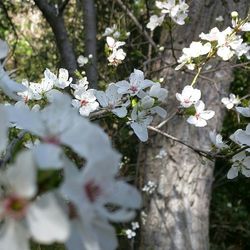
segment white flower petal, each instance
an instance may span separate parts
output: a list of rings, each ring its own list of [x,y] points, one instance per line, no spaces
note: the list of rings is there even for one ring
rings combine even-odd
[[[59,146],[51,144],[46,143],[42,143],[33,147],[32,151],[33,151],[35,158],[36,161],[39,167],[43,169],[58,169],[62,168],[63,165],[62,156],[63,153],[61,148]]]
[[[227,178],[229,179],[233,179],[237,177],[238,175],[238,168],[236,167],[231,167],[228,172],[227,174]]]
[[[16,223],[15,221],[9,220],[11,221],[6,221],[6,223],[5,224],[1,226],[0,235],[0,249],[3,250],[30,250],[28,238],[29,236],[27,232],[24,227],[22,227],[20,223]]]
[[[142,142],[144,142],[148,140],[148,134],[147,127],[143,124],[138,123],[134,122],[130,124],[131,127],[135,133]]]
[[[34,202],[30,206],[28,210],[27,217],[28,226],[31,234],[34,239],[35,240],[41,243],[50,244],[56,241],[59,242],[65,242],[69,236],[70,230],[68,221],[66,216],[62,210],[57,202],[55,197],[51,194],[46,194],[39,198]]]
[[[9,183],[13,189],[13,190],[15,194],[21,196],[19,197],[31,198],[34,196],[37,190],[36,183],[36,176],[37,174],[34,162],[33,156],[31,152],[32,151],[22,151],[17,157],[14,165],[9,166],[6,171],[6,176]]]

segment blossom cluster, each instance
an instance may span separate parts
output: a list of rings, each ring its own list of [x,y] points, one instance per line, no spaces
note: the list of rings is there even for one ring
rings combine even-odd
[[[101,128],[83,117],[72,105],[72,98],[58,90],[71,86],[74,90],[75,97],[83,92],[89,97],[93,92],[89,93],[85,83],[81,82],[74,85],[66,70],[60,69],[58,77],[47,69],[41,83],[30,83],[26,81],[21,85],[10,79],[5,71],[1,83],[1,87],[6,94],[19,100],[16,104],[0,105],[0,152],[1,156],[0,183],[1,188],[0,199],[1,222],[0,227],[0,249],[18,250],[30,250],[29,240],[42,244],[51,244],[55,242],[64,243],[69,250],[82,249],[105,249],[110,250],[118,248],[115,230],[111,223],[130,221],[135,215],[135,211],[141,207],[141,197],[137,189],[117,177],[119,169],[121,156],[112,146],[108,137]],[[9,130],[25,135],[20,138],[18,152],[9,159],[8,152]],[[58,182],[49,185],[40,178],[44,175],[48,178],[53,178],[56,172]],[[82,159],[78,165],[71,159],[72,152]],[[36,101],[40,102],[40,107],[31,109],[27,104],[33,105]],[[24,150],[24,146],[30,139],[35,143]],[[6,55],[7,51],[0,50],[1,53]],[[6,92],[5,83],[8,88]],[[8,84],[10,81],[13,85]]]
[[[111,66],[112,65],[116,66],[119,65],[125,59],[126,55],[126,54],[122,48],[120,47],[126,44],[125,43],[125,42],[117,40],[121,38],[122,38],[122,34],[118,31],[117,27],[118,26],[114,24],[112,27],[107,27],[105,30],[105,31],[102,36],[106,37],[106,41],[108,52],[107,50],[108,56],[108,58],[107,58]],[[130,34],[130,32],[128,32],[123,36],[128,37]]]
[[[232,161],[233,163],[227,175],[228,178],[231,179],[237,177],[239,172],[241,172],[244,176],[249,177],[250,177],[250,123],[248,123],[245,130],[241,129],[236,130],[230,137],[231,140],[240,148],[240,152],[236,154],[232,157]],[[250,107],[236,107],[236,111],[245,117],[250,117]]]
[[[97,99],[101,107],[110,111],[114,114],[121,118],[127,116],[129,120],[128,123],[141,141],[145,141],[148,140],[148,135],[147,126],[152,122],[154,113],[164,118],[166,115],[166,111],[157,104],[161,102],[164,102],[167,96],[168,92],[166,89],[162,88],[160,84],[144,78],[144,72],[135,69],[131,74],[128,81],[124,80],[114,83],[110,84],[105,91],[97,91],[96,94]],[[130,114],[128,114],[129,110],[128,107],[132,107],[132,110]]]
[[[188,85],[183,88],[181,95],[180,93],[176,93],[176,97],[179,102],[180,100],[180,104],[182,108],[189,108],[194,105],[195,110],[194,114],[190,116],[187,120],[188,123],[193,125],[197,127],[203,127],[207,125],[207,120],[211,119],[215,114],[215,112],[211,110],[205,110],[205,106],[204,101],[200,100],[201,96],[201,91],[198,89],[193,88],[191,85]]]
[[[184,25],[185,23],[185,19],[186,19],[188,15],[187,16],[189,6],[185,3],[185,0],[180,0],[178,1],[174,0],[170,0],[166,2],[158,1],[156,1],[156,7],[160,10],[161,14],[160,16],[156,15],[151,16],[149,22],[146,27],[152,31],[158,26],[161,26],[167,14],[168,14],[171,19],[176,23],[180,25]]]
[[[250,23],[240,19],[237,13],[237,17],[235,17],[235,13],[232,13],[232,27],[228,27],[221,32],[217,27],[212,28],[208,34],[202,32],[199,36],[202,41],[198,41],[192,42],[188,48],[183,48],[182,52],[183,52],[182,56],[178,60],[179,65],[176,68],[177,71],[185,65],[189,70],[194,70],[197,65],[200,66],[210,58],[215,56],[215,55],[219,56],[222,60],[227,61],[235,55],[239,57],[245,54],[247,58],[250,58],[249,53],[250,47],[247,43],[243,42],[242,36],[240,32],[250,31]]]

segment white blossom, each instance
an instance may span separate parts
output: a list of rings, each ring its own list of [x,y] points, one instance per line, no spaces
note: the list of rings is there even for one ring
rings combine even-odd
[[[164,89],[166,88],[161,88],[161,85],[158,83],[154,83],[151,87],[148,93],[151,97],[155,97],[156,98],[160,101],[162,102],[166,101],[166,99],[168,95],[168,90]]]
[[[96,95],[97,99],[101,106],[108,109],[113,113],[119,117],[121,118],[126,116],[127,114],[127,106],[128,106],[130,102],[128,101],[127,100],[124,104],[123,102],[121,98],[122,98],[122,94],[117,93],[118,87],[113,83],[109,85],[105,92],[103,91],[97,91],[95,95]]]
[[[5,106],[4,109],[8,112],[8,121],[15,123],[19,127],[39,137],[41,141],[41,143],[35,146],[32,150],[35,156],[35,158],[39,166],[46,169],[49,168],[61,168],[63,165],[63,151],[60,145],[65,145],[70,147],[77,153],[88,161],[90,161],[100,158],[109,149],[110,143],[105,133],[98,127],[92,124],[82,117],[78,115],[78,113],[71,105],[71,98],[62,94],[55,99],[54,102],[40,111],[33,111],[23,107]],[[96,152],[100,152],[97,155]]]
[[[163,15],[159,17],[156,15],[154,15],[150,17],[150,19],[149,23],[145,26],[152,31],[158,26],[161,26],[162,22],[163,23],[165,16],[166,15]]]
[[[95,92],[93,89],[83,90],[85,89],[80,89],[73,92],[76,99],[73,99],[72,102],[73,107],[77,108],[82,116],[89,116],[90,113],[98,109],[99,105],[97,101],[94,93]]]
[[[163,159],[166,155],[167,157],[167,153],[165,149],[163,148],[161,149],[160,149],[159,153],[154,157],[157,159]]]
[[[184,25],[185,23],[184,21],[188,15],[187,14],[189,6],[186,4],[184,0],[180,0],[177,5],[175,0],[170,0],[166,2],[156,1],[156,7],[160,9],[162,14],[169,14],[169,15],[173,21],[180,25]]]
[[[131,221],[132,230],[136,230],[136,229],[140,228],[139,223],[137,221],[133,221],[132,223]]]
[[[192,60],[192,59],[200,57],[200,56],[208,54],[211,49],[211,43],[209,42],[203,44],[200,42],[192,42],[189,48],[183,48],[182,52],[183,52],[182,56],[178,59],[178,63],[181,63],[175,69],[175,70],[179,70],[181,68],[185,65],[190,70],[194,70],[195,66],[195,65]]]
[[[142,188],[142,191],[148,193],[148,194],[152,194],[156,191],[157,187],[157,184],[152,181],[148,181],[146,185]]]
[[[221,102],[225,105],[227,109],[231,109],[235,106],[233,105],[238,105],[240,102],[239,98],[238,98],[233,94],[231,93],[229,96],[229,98],[225,97],[221,99]]]
[[[207,125],[207,120],[211,119],[215,114],[215,112],[211,110],[203,110],[205,109],[205,105],[202,101],[198,101],[194,106],[196,111],[195,115],[190,116],[187,120],[187,122],[197,127],[203,127]]]
[[[136,234],[133,230],[129,229],[128,228],[125,232],[127,236],[128,239],[131,239],[135,237],[136,235]]]
[[[229,170],[227,174],[227,178],[230,179],[232,179],[238,176],[238,172],[241,172],[244,176],[249,177],[250,177],[250,156],[246,156],[245,152],[243,151],[239,153],[235,155],[234,155],[232,159],[233,163],[232,167]]]
[[[135,106],[132,111],[131,116],[131,120],[130,125],[133,130],[139,139],[144,142],[148,140],[148,135],[147,126],[152,122],[153,118],[152,116],[148,115],[147,114],[145,111],[142,111],[138,110],[138,106]]]
[[[61,192],[65,197],[68,200],[72,202],[76,209],[78,220],[81,224],[87,241],[83,243],[87,249],[92,249],[87,247],[90,242],[100,250],[101,241],[98,238],[96,225],[99,223],[104,223],[105,227],[110,226],[108,221],[117,222],[123,222],[131,220],[136,215],[134,210],[140,208],[141,204],[141,198],[139,192],[133,187],[121,180],[116,179],[116,175],[119,170],[120,155],[110,149],[110,151],[100,159],[92,163],[87,163],[86,167],[79,170],[75,167],[72,169],[73,165],[66,164],[66,178],[61,188]],[[106,233],[107,239],[112,241],[115,237],[115,230],[108,230]],[[116,206],[117,210],[110,210],[107,206],[108,204]],[[111,249],[115,249],[113,246]],[[91,235],[91,237],[86,237]]]
[[[246,130],[239,129],[236,131],[235,132],[233,136],[232,137],[238,144],[250,146],[250,124],[248,124],[246,128]]]
[[[210,130],[209,135],[210,139],[214,146],[219,149],[227,148],[228,146],[222,141],[222,137],[221,134],[217,134],[215,130],[211,131]]]
[[[77,58],[77,62],[79,65],[81,67],[88,63],[88,59],[89,61],[88,57],[85,57],[81,55]]]
[[[187,108],[191,106],[199,101],[201,97],[201,91],[198,89],[194,89],[192,86],[188,85],[184,87],[181,94],[177,93],[176,92],[176,97],[178,101],[180,101],[181,106],[185,108]]]
[[[152,86],[154,84],[152,81],[145,79],[144,78],[144,74],[142,71],[135,69],[134,70],[133,74],[132,72],[129,78],[129,82],[124,80],[116,83],[115,84],[118,88],[117,92],[121,94],[130,94],[131,96],[135,96],[135,95],[139,96],[142,91],[143,90],[148,87]]]

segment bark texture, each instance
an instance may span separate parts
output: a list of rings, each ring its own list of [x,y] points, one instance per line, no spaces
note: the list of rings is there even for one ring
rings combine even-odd
[[[181,144],[175,143],[156,134],[151,133],[149,144],[141,146],[139,158],[139,168],[142,186],[150,180],[158,184],[158,191],[151,199],[145,200],[145,211],[147,216],[142,226],[140,250],[209,250],[209,210],[214,163],[202,158],[196,153]],[[215,60],[210,64],[219,69],[218,71],[203,75],[215,80],[215,83],[199,78],[196,87],[202,90],[202,99],[206,105],[206,109],[213,109],[217,114],[209,123],[208,128],[197,128],[187,124],[184,117],[177,117],[168,122],[164,129],[168,133],[187,142],[195,147],[207,150],[210,146],[208,135],[208,130],[221,128],[224,114],[224,110],[220,102],[222,96],[227,96],[232,78],[232,71],[227,63],[219,63]],[[174,48],[180,49],[189,46],[190,42],[199,40],[198,35],[202,32],[206,33],[213,27],[226,28],[229,23],[231,11],[238,10],[242,18],[246,14],[249,4],[248,0],[232,1],[197,0],[190,3],[190,23],[176,29],[173,35],[174,42]],[[175,110],[179,104],[176,100],[175,93],[180,93],[184,86],[190,84],[194,76],[189,74],[182,74],[171,68],[167,68],[160,71],[160,76],[165,78],[166,84],[170,94],[166,108],[170,114]],[[171,52],[167,52],[163,61],[171,64],[175,62]],[[161,159],[155,159],[161,148],[165,149],[168,154]],[[223,23],[216,23],[215,18],[221,15],[226,18]],[[166,47],[170,47],[169,42],[169,36],[162,34],[165,41]],[[160,62],[155,68],[160,68],[165,65]]]
[[[97,69],[97,47],[96,36],[97,32],[96,15],[96,11],[94,3],[94,0],[82,0],[82,5],[84,16],[84,29],[85,51],[85,55],[87,58],[90,54],[92,55],[91,62],[91,63],[87,65],[87,67],[86,71],[88,80],[90,84],[90,87],[93,88],[97,89],[97,82],[98,78]]]

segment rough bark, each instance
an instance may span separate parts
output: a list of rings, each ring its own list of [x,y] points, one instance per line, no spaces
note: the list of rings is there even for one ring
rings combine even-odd
[[[63,15],[63,11],[69,1],[66,0],[57,10],[54,5],[50,5],[47,0],[34,0],[34,1],[37,6],[41,11],[52,29],[53,32],[55,37],[56,43],[60,56],[61,67],[66,68],[69,72],[72,77],[74,74],[74,72],[77,68],[77,64],[75,55],[72,44],[68,36],[68,34],[65,25]]]
[[[91,54],[92,56],[91,63],[87,65],[86,74],[91,87],[97,89],[97,82],[98,78],[97,69],[97,47],[96,36],[97,32],[96,23],[96,12],[94,2],[94,0],[82,0],[82,5],[84,16],[84,29],[85,51],[85,56],[87,57]]]
[[[213,173],[214,163],[202,158],[191,150],[184,146],[166,139],[159,135],[151,133],[150,140],[148,144],[141,147],[139,158],[139,166],[142,185],[146,183],[150,180],[158,184],[158,188],[157,193],[151,199],[145,200],[145,211],[147,215],[146,221],[142,226],[140,249],[145,250],[157,249],[170,250],[205,250],[209,249],[209,209],[211,193],[211,185],[213,181]],[[202,99],[205,103],[207,108],[215,111],[216,115],[213,119],[209,121],[209,128],[198,128],[187,124],[184,117],[176,117],[169,122],[164,128],[168,133],[183,140],[196,147],[206,150],[209,148],[210,144],[208,137],[208,131],[212,129],[220,129],[222,125],[224,110],[220,102],[221,97],[228,94],[230,83],[232,80],[232,71],[229,67],[225,67],[215,72],[204,75],[215,80],[215,83],[199,78],[198,82],[196,86],[202,91]],[[249,6],[248,0],[236,1],[230,0],[228,1],[200,0],[191,2],[189,15],[190,17],[190,23],[182,27],[178,27],[173,35],[175,43],[174,48],[181,48],[189,46],[191,41],[199,40],[198,35],[202,32],[207,32],[214,26],[221,26],[226,28],[229,23],[231,10],[238,10],[244,16]],[[190,84],[194,76],[187,74],[183,74],[176,72],[171,68],[167,68],[160,71],[160,76],[164,76],[166,81],[166,86],[169,91],[169,99],[167,107],[169,114],[175,110],[178,104],[175,98],[175,93],[181,91],[185,85]],[[175,61],[171,52],[166,52],[164,61],[170,64],[174,63]],[[161,148],[165,148],[167,155],[162,159],[155,158]],[[215,18],[221,15],[226,18],[224,23],[215,23]],[[214,67],[219,68],[222,64],[215,61],[211,63]],[[169,39],[166,35],[162,37],[167,38],[166,47],[169,47]],[[159,68],[165,65],[159,64],[155,66]]]

